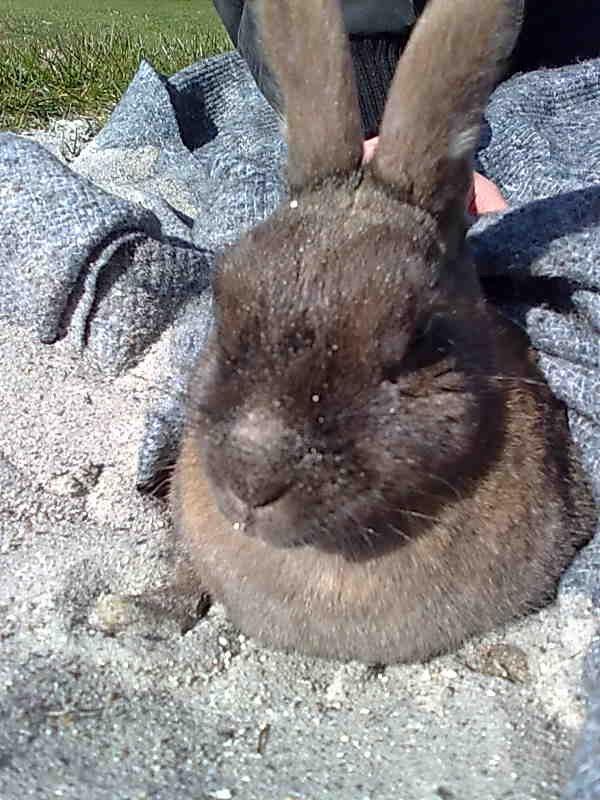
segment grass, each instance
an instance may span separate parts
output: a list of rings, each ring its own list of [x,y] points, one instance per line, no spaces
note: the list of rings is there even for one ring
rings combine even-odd
[[[2,0],[3,12],[0,21],[0,129],[19,130],[47,127],[51,119],[81,116],[104,120],[130,81],[142,58],[147,58],[161,73],[170,74],[201,58],[228,49],[230,43],[209,0],[55,0]]]

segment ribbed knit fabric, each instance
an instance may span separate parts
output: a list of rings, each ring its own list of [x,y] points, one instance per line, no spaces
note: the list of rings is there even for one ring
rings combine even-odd
[[[393,35],[378,36],[350,36],[351,52],[358,90],[363,129],[365,138],[370,138],[378,134],[387,96],[399,57],[409,36]]]

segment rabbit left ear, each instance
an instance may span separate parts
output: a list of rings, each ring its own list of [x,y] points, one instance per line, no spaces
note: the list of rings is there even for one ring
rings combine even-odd
[[[288,144],[288,179],[292,193],[330,176],[349,174],[361,165],[363,141],[361,121],[349,44],[343,21],[339,0],[256,0],[263,43],[269,64],[279,84],[285,107]]]

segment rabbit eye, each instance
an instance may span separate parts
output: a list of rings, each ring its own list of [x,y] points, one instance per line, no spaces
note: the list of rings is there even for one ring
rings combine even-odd
[[[400,378],[425,369],[429,369],[447,358],[451,347],[451,342],[448,336],[443,318],[439,315],[435,315],[425,320],[415,328],[410,344],[401,360],[392,361],[383,367],[383,380],[396,383]]]
[[[312,347],[314,343],[315,336],[313,331],[306,329],[302,330],[294,330],[285,336],[283,342],[283,347],[286,352],[292,355],[296,355]]]
[[[418,325],[415,329],[411,344],[413,348],[420,346],[427,340],[431,333],[434,322],[431,317]]]

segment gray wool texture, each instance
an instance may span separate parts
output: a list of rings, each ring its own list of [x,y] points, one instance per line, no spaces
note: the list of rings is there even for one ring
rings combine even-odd
[[[0,134],[0,316],[28,329],[42,343],[65,339],[103,372],[118,376],[133,368],[157,343],[168,342],[170,356],[164,360],[164,390],[158,403],[149,409],[138,459],[138,484],[148,484],[175,452],[181,428],[186,381],[191,366],[203,346],[211,323],[210,273],[219,252],[247,229],[271,214],[285,195],[285,147],[276,117],[258,90],[239,56],[233,53],[200,62],[166,80],[144,62],[104,129],[68,167],[40,144],[12,134]],[[600,487],[600,60],[517,77],[498,87],[490,102],[478,157],[481,169],[503,188],[511,210],[479,220],[470,231],[470,238],[489,296],[526,327],[551,388],[568,406],[572,433],[580,448],[598,501]],[[588,655],[585,678],[590,711],[564,799],[589,800],[600,797],[600,642]],[[560,592],[582,594],[600,609],[600,534],[596,536],[565,575]]]

